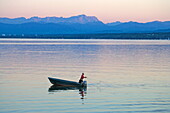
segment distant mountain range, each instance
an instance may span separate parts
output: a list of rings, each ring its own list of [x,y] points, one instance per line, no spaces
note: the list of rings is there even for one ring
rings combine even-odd
[[[97,22],[101,22],[94,16],[79,15],[77,16],[73,16],[68,18],[58,17],[47,17],[43,18],[37,17],[32,17],[27,19],[24,17],[16,18],[12,19],[8,18],[0,18],[0,23],[13,24],[20,24],[33,22],[42,23],[56,23],[71,24],[76,23],[83,24]]]
[[[170,32],[170,21],[163,21],[165,22],[157,21],[143,23],[133,22],[132,21],[128,22],[118,22],[120,21],[105,24],[94,16],[79,15],[77,16],[73,16],[68,18],[58,17],[47,17],[43,18],[37,17],[32,17],[27,19],[23,17],[10,19],[12,18],[0,18],[0,34],[77,34],[96,33],[143,33],[162,32]]]

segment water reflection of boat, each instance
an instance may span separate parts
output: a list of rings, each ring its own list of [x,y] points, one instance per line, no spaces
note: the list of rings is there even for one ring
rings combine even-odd
[[[49,92],[54,92],[60,90],[73,90],[86,91],[87,89],[87,87],[79,87],[67,86],[63,86],[53,85],[49,88]]]
[[[83,101],[84,100],[87,93],[87,87],[78,87],[66,86],[62,86],[52,85],[49,89],[48,91],[51,92],[55,92],[65,90],[79,90],[79,93],[81,97],[80,99]],[[81,103],[84,104],[84,103],[85,102]]]
[[[61,79],[48,77],[49,81],[53,84],[57,86],[62,86],[75,87],[86,87],[87,86],[87,82],[85,81],[82,82],[84,83],[80,83],[72,81],[65,80]]]

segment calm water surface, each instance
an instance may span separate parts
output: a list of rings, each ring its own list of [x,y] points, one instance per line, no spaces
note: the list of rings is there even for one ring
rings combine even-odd
[[[40,40],[27,39],[23,40],[19,39],[0,39],[0,112],[4,113],[9,112],[23,113],[24,112],[55,113],[68,112],[77,113],[75,112],[93,113],[98,112],[102,113],[117,112],[170,112],[170,41],[166,40],[149,41],[143,40],[73,40]],[[88,85],[87,90],[83,91],[76,90],[48,90],[52,86],[46,77],[54,77],[77,81],[82,73],[83,71],[87,77]]]

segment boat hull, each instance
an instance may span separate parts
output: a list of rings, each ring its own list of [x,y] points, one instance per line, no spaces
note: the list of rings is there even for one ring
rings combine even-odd
[[[82,87],[80,86],[84,87],[87,86],[87,82],[85,81],[81,84],[77,82],[71,81],[60,79],[48,77],[49,81],[54,85],[61,86],[67,86],[72,87],[70,86],[77,87]]]

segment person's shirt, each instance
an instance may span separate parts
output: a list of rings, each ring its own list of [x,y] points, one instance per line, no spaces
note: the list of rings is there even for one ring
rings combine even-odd
[[[82,74],[80,79],[82,80],[86,77]]]

